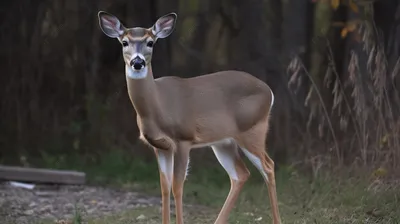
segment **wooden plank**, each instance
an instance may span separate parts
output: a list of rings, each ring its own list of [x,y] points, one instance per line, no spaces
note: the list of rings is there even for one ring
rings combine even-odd
[[[86,174],[82,172],[72,171],[68,171],[54,170],[38,168],[27,168],[11,166],[0,166],[0,179],[31,182],[49,183],[62,184],[75,184],[77,185],[85,183]]]

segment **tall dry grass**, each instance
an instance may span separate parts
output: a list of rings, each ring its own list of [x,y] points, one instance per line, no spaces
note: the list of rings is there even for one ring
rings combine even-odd
[[[354,35],[360,35],[361,39],[357,46],[350,46],[348,52],[347,69],[342,69],[336,64],[333,51],[330,42],[326,38],[326,56],[327,62],[324,73],[319,78],[323,82],[317,82],[315,76],[312,76],[299,57],[294,57],[288,67],[289,79],[289,88],[295,94],[305,81],[311,84],[303,103],[309,114],[304,130],[308,134],[304,134],[303,149],[298,153],[305,153],[305,162],[311,163],[314,171],[325,165],[342,165],[369,168],[375,169],[379,167],[390,169],[398,168],[400,164],[400,120],[399,116],[400,110],[400,99],[398,83],[399,78],[400,61],[397,57],[396,63],[390,66],[388,62],[388,57],[386,53],[378,31],[370,22],[364,22]]]

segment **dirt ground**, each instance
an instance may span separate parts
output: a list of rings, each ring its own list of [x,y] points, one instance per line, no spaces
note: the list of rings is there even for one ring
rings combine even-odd
[[[117,189],[88,186],[70,186],[48,185],[36,185],[33,190],[11,186],[7,181],[0,183],[0,223],[11,223],[26,224],[35,223],[39,220],[45,219],[64,220],[62,219],[70,220],[78,210],[81,215],[88,217],[97,217],[136,208],[160,205],[160,198],[148,196],[133,192]]]
[[[0,224],[62,224],[57,220],[66,220],[68,224],[73,223],[102,224],[122,224],[131,223],[156,224],[161,223],[160,207],[161,201],[159,197],[151,196],[151,187],[143,184],[144,188],[137,193],[139,189],[120,186],[122,189],[91,186],[77,186],[37,185],[32,190],[15,187],[4,181],[0,186]],[[361,179],[341,179],[335,182],[328,179],[318,180],[310,183],[308,179],[295,175],[288,178],[278,177],[278,190],[279,206],[283,223],[302,224],[306,223],[327,224],[400,224],[400,218],[399,201],[400,203],[399,185],[395,183],[391,184],[377,180],[373,181],[365,181]],[[197,180],[189,179],[186,185],[184,199],[185,206],[184,211],[185,223],[196,224],[214,223],[229,190],[229,186],[217,187]],[[231,212],[229,223],[240,224],[271,223],[271,209],[268,201],[268,193],[264,183],[260,182],[248,183],[239,197],[234,210]],[[173,200],[171,200],[171,219],[173,224],[174,216]]]

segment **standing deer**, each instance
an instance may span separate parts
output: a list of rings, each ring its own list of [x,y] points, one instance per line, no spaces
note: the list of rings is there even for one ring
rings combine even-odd
[[[162,224],[170,224],[170,193],[172,188],[175,204],[177,224],[183,224],[183,213],[182,196],[189,160],[190,149],[207,146],[211,147],[217,159],[229,176],[231,181],[231,189],[215,222],[217,224],[227,223],[231,211],[243,186],[250,174],[238,151],[241,151],[261,173],[267,185],[271,206],[274,224],[281,224],[277,200],[274,169],[274,162],[267,154],[265,150],[265,142],[268,129],[270,111],[274,100],[274,95],[267,84],[247,73],[239,71],[223,71],[191,78],[165,77],[154,79],[151,62],[154,47],[157,40],[168,37],[173,31],[178,17],[175,13],[169,13],[159,18],[151,28],[136,27],[127,29],[115,16],[101,10],[98,14],[100,28],[108,37],[117,38],[122,45],[122,50],[126,74],[127,88],[131,102],[137,114],[137,122],[140,132],[140,138],[154,148],[159,167],[161,191],[162,195]]]

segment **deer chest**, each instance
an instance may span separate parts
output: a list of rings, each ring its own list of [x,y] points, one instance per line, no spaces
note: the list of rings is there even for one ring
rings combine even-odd
[[[147,122],[139,119],[138,121],[138,125],[140,130],[140,139],[151,146],[158,149],[164,150],[168,150],[173,148],[174,147],[174,143],[172,139],[165,134],[158,126],[153,124],[152,122],[148,121]]]
[[[151,146],[158,149],[164,150],[168,150],[172,149],[174,144],[172,140],[168,137],[164,136],[158,136],[150,135],[142,132],[141,139],[147,143]]]

